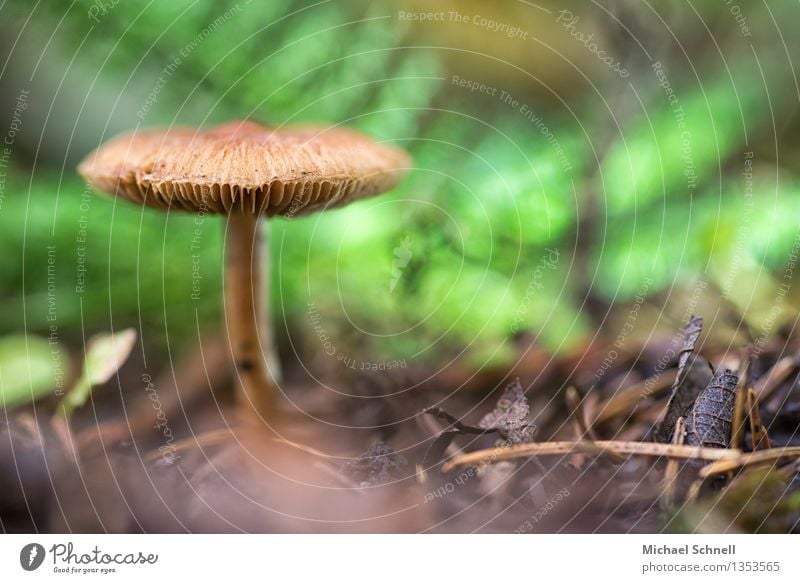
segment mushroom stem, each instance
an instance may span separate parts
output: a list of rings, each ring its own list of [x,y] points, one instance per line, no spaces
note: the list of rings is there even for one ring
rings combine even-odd
[[[263,221],[257,215],[235,212],[229,215],[227,227],[225,290],[226,323],[235,364],[238,388],[237,399],[243,408],[254,411],[264,419],[270,419],[274,410],[278,378],[277,359],[275,358],[268,297],[269,290],[265,275],[269,270]]]

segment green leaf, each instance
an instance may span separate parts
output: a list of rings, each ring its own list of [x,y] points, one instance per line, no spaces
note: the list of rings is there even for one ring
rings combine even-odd
[[[80,378],[61,402],[60,407],[64,416],[68,418],[74,410],[85,404],[94,386],[106,383],[115,374],[128,358],[136,340],[137,335],[135,329],[127,329],[120,332],[99,334],[91,338],[88,343],[84,359],[83,372]]]
[[[87,346],[87,350],[84,362],[84,374],[93,386],[106,383],[128,358],[136,340],[137,335],[135,329],[127,329],[117,333],[100,334],[91,338]]]
[[[0,406],[8,408],[31,402],[45,395],[63,383],[69,361],[59,344],[51,344],[44,338],[27,335],[14,335],[0,339]]]

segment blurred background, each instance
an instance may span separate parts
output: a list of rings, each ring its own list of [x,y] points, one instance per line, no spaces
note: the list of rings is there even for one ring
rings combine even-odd
[[[314,122],[347,125],[409,150],[415,163],[406,181],[390,194],[306,218],[271,221],[272,295],[275,330],[287,381],[314,377],[348,393],[353,377],[382,367],[466,383],[474,374],[526,365],[531,375],[553,357],[580,355],[601,339],[614,342],[635,305],[640,336],[679,328],[687,311],[703,312],[718,329],[750,339],[794,321],[799,289],[790,284],[798,247],[798,79],[792,63],[800,54],[800,40],[793,29],[800,7],[791,3],[590,2],[342,1],[85,0],[36,2],[7,0],[0,5],[0,225],[0,358],[7,404],[51,391],[60,374],[72,378],[86,338],[100,331],[136,328],[142,341],[132,357],[137,371],[161,371],[224,335],[221,295],[222,217],[198,219],[190,214],[155,212],[89,192],[74,171],[82,157],[118,132],[151,126],[207,125],[244,117],[275,125]]]

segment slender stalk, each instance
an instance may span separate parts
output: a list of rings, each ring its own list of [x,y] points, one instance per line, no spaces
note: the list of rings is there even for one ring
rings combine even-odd
[[[630,414],[636,405],[648,397],[652,397],[665,391],[671,387],[677,374],[677,370],[670,370],[630,386],[617,392],[607,400],[592,421],[593,425],[602,423],[622,414]]]
[[[258,216],[234,212],[229,217],[226,231],[225,316],[227,329],[235,364],[238,389],[237,396],[240,406],[248,410],[254,410],[264,421],[273,418],[278,379],[277,361],[274,357],[274,346],[269,312],[268,291],[265,275],[269,270],[263,222]]]
[[[699,472],[700,478],[707,478],[711,476],[729,472],[739,468],[752,467],[760,467],[773,464],[780,460],[787,460],[800,458],[800,447],[795,446],[791,447],[784,447],[767,449],[741,455],[737,458],[725,459],[720,459],[702,468]]]
[[[442,472],[447,473],[460,466],[482,464],[519,458],[539,456],[570,455],[576,453],[586,453],[594,455],[610,452],[619,454],[661,457],[674,457],[686,459],[698,459],[712,461],[726,459],[738,459],[742,454],[741,450],[710,448],[649,442],[605,441],[584,441],[572,442],[561,441],[553,442],[526,443],[505,447],[501,446],[460,455],[443,464]]]
[[[675,500],[676,482],[679,473],[680,467],[678,460],[680,458],[671,457],[667,463],[662,481],[662,499],[665,504],[669,505]],[[685,439],[685,421],[684,417],[679,417],[676,422],[671,444],[680,446],[684,445]]]

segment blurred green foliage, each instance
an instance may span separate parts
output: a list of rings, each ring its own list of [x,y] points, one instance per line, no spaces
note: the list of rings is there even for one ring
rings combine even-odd
[[[56,343],[51,344],[45,339],[29,335],[12,335],[0,338],[0,408],[9,408],[32,401],[57,389],[63,390],[69,371],[69,361],[63,349]]]
[[[794,102],[781,96],[792,74],[775,64],[784,49],[776,39],[759,41],[760,59],[741,53],[732,72],[708,52],[693,58],[692,67],[663,63],[685,118],[688,139],[649,64],[636,73],[637,101],[611,116],[593,90],[576,90],[568,107],[541,99],[541,86],[516,96],[540,116],[554,139],[516,108],[495,97],[454,88],[443,51],[417,42],[410,24],[397,21],[393,3],[343,2],[118,2],[95,20],[87,17],[96,2],[52,2],[38,8],[35,25],[43,35],[57,30],[44,58],[65,68],[71,62],[85,84],[80,91],[116,105],[114,116],[129,127],[178,123],[203,124],[247,116],[277,124],[308,121],[342,123],[407,148],[414,157],[414,171],[395,193],[309,218],[272,221],[273,295],[279,338],[300,331],[312,338],[306,348],[316,349],[307,316],[310,303],[322,314],[325,328],[344,342],[366,342],[364,357],[436,359],[465,353],[477,366],[511,359],[515,329],[528,330],[553,351],[577,346],[592,330],[591,318],[582,308],[587,293],[625,302],[652,276],[654,293],[687,276],[728,277],[732,260],[781,269],[797,233],[800,201],[793,175],[762,147],[753,161],[753,194],[745,195],[744,153],[777,141],[773,120],[791,116]],[[70,170],[36,168],[31,181],[20,163],[0,212],[0,241],[15,259],[2,262],[0,292],[8,309],[0,314],[1,329],[47,332],[47,252],[51,244],[57,256],[57,307],[61,337],[77,341],[85,329],[137,328],[150,342],[184,339],[220,321],[222,218],[202,220],[200,250],[192,249],[197,217],[175,213],[165,215],[95,196],[82,208],[84,188]],[[85,290],[77,294],[78,235],[83,214],[87,225]],[[77,130],[108,137],[105,120],[84,109],[75,122]],[[10,0],[2,11],[14,22],[22,23],[31,9],[26,1]],[[202,295],[192,300],[193,253],[201,253]],[[405,241],[411,256],[396,279],[397,250]],[[619,90],[621,80],[606,74],[602,100]],[[553,248],[560,259],[545,270],[536,269]],[[166,83],[149,105],[147,100],[161,75]],[[589,241],[578,231],[591,222]]]
[[[85,405],[89,398],[93,388],[106,383],[113,377],[128,358],[132,350],[137,337],[135,330],[127,329],[115,333],[99,334],[91,338],[87,343],[81,374],[70,388],[66,391],[57,408],[57,412],[67,419],[71,417],[75,410]]]

